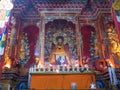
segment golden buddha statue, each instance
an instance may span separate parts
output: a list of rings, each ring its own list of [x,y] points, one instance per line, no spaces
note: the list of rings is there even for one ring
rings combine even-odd
[[[56,39],[57,42],[54,46],[53,44],[52,52],[50,56],[49,61],[51,64],[59,65],[64,64],[69,64],[70,66],[70,56],[68,48],[68,46],[64,44],[64,37],[62,36],[58,36]]]

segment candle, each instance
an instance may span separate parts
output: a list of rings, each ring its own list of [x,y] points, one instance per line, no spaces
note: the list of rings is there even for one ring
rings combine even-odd
[[[70,70],[70,66],[68,64],[67,71],[68,73]]]
[[[82,65],[81,70],[83,73],[84,69],[84,66]]]
[[[56,69],[56,72],[59,73],[59,71],[60,70]]]
[[[63,73],[65,70],[65,66],[63,64],[62,69]]]
[[[43,72],[47,71],[46,70],[45,66],[44,68],[43,66]]]
[[[72,70],[74,73],[75,69],[74,65],[72,65],[72,66]]]
[[[50,69],[52,72],[53,67],[50,63]]]
[[[67,67],[66,63],[64,66],[65,68],[65,72],[67,68]]]
[[[53,65],[53,72],[55,72],[55,67]]]
[[[48,70],[50,73],[50,65],[48,65]]]
[[[89,70],[89,66],[87,64],[86,67],[87,73]]]
[[[30,73],[34,72],[33,71],[33,67],[30,67]]]
[[[58,65],[57,64],[57,69],[60,70],[60,66]]]
[[[79,66],[77,66],[77,72],[79,72]]]
[[[40,73],[41,69],[41,66],[39,64],[38,66],[38,70]]]
[[[34,65],[34,72],[36,72],[36,65]]]

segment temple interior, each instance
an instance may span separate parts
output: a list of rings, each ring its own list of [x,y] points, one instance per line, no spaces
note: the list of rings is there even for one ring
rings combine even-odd
[[[120,90],[120,0],[0,0],[0,90],[94,90],[92,89],[101,90]]]

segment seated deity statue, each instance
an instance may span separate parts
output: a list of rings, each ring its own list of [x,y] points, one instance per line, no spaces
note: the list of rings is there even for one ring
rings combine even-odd
[[[50,56],[49,61],[50,63],[56,65],[60,65],[69,64],[70,66],[70,54],[69,49],[67,44],[64,44],[64,38],[62,36],[58,36],[56,39],[57,43],[53,45],[52,51]]]

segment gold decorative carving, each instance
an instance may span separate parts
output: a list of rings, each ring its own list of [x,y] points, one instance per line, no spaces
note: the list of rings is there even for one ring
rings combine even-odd
[[[115,55],[115,53],[118,57],[119,58],[120,58],[120,45],[117,32],[115,30],[114,26],[112,24],[107,30],[108,39],[109,41],[110,49],[111,53]],[[119,60],[120,59],[118,59],[118,60]]]
[[[112,7],[116,10],[120,10],[120,0],[114,0],[113,5],[112,3]]]

